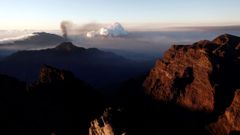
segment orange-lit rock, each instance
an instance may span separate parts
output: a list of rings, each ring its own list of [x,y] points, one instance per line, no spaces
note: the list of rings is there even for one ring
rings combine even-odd
[[[224,100],[224,96],[229,97],[227,94],[231,95],[238,86],[239,84],[236,78],[240,74],[238,68],[240,68],[239,64],[240,64],[239,60],[240,52],[239,46],[240,42],[240,38],[232,35],[225,34],[218,37],[212,41],[205,41],[207,40],[200,41],[191,45],[174,45],[164,54],[163,58],[157,61],[155,66],[150,72],[144,83],[145,92],[151,96],[155,99],[159,101],[168,102],[172,102],[184,107],[188,108],[192,110],[197,110],[201,111],[210,112],[214,111],[216,107],[220,106],[220,109],[225,107],[225,103],[221,104]],[[231,101],[227,97],[226,105]],[[226,87],[230,89],[227,92]]]

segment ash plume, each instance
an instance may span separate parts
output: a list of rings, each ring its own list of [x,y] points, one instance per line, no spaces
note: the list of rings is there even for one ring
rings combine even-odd
[[[72,23],[68,21],[62,21],[60,26],[63,34],[64,39],[67,40],[68,40],[68,34],[69,30],[72,25]]]
[[[86,33],[91,31],[95,31],[103,27],[103,24],[95,23],[89,23],[85,24],[81,26],[80,26],[77,28],[80,33]]]

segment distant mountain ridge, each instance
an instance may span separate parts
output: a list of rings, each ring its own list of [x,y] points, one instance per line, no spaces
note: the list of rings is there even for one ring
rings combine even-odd
[[[0,55],[3,57],[8,56],[18,51],[23,50],[36,50],[43,49],[51,47],[54,47],[59,44],[66,41],[65,40],[63,37],[62,37],[56,34],[54,34],[43,32],[35,32],[33,33],[16,37],[1,39],[0,40]]]
[[[40,45],[44,46],[55,45],[65,41],[66,40],[62,37],[55,34],[48,33],[44,32],[34,32],[34,33],[26,35],[25,35],[18,37],[6,39],[5,39],[1,41],[0,39],[0,46],[11,45],[30,45],[28,44],[35,45]]]
[[[25,51],[20,51],[13,54],[5,58],[0,61],[0,73],[8,74],[8,75],[17,77],[22,80],[27,80],[29,81],[37,79],[37,74],[41,65],[46,64],[59,68],[66,69],[72,71],[76,76],[85,81],[93,85],[101,86],[126,80],[128,78],[147,71],[144,66],[137,62],[132,61],[122,57],[110,52],[106,52],[93,48],[86,49],[81,47],[78,47],[69,42],[64,42],[53,48],[45,49],[41,50]]]

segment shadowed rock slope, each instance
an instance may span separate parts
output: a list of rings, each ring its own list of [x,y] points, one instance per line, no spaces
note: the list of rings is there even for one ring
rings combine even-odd
[[[235,92],[235,96],[234,98],[231,105],[226,109],[225,113],[218,118],[217,122],[215,122],[209,125],[209,127],[208,127],[211,133],[215,135],[227,135],[231,133],[237,132],[237,130],[239,135],[240,131],[240,91],[239,89]]]
[[[35,82],[29,85],[27,85],[15,79],[5,76],[0,75],[1,97],[1,104],[3,110],[0,112],[4,112],[0,116],[5,119],[1,119],[1,123],[6,126],[0,130],[0,134],[12,135],[15,134],[35,135],[66,134],[70,135],[81,134],[88,134],[88,129],[90,121],[95,117],[99,110],[103,108],[103,100],[100,94],[92,89],[91,87],[82,81],[76,79],[72,73],[64,70],[60,70],[46,65],[43,65],[40,70],[39,79]]]

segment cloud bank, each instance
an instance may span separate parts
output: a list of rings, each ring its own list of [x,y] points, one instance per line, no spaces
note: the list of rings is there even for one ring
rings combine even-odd
[[[90,38],[98,36],[111,37],[117,37],[129,35],[128,34],[127,30],[126,32],[125,30],[121,24],[117,22],[115,23],[114,23],[106,27],[103,27],[101,28],[97,31],[93,31],[87,32],[86,36]]]

